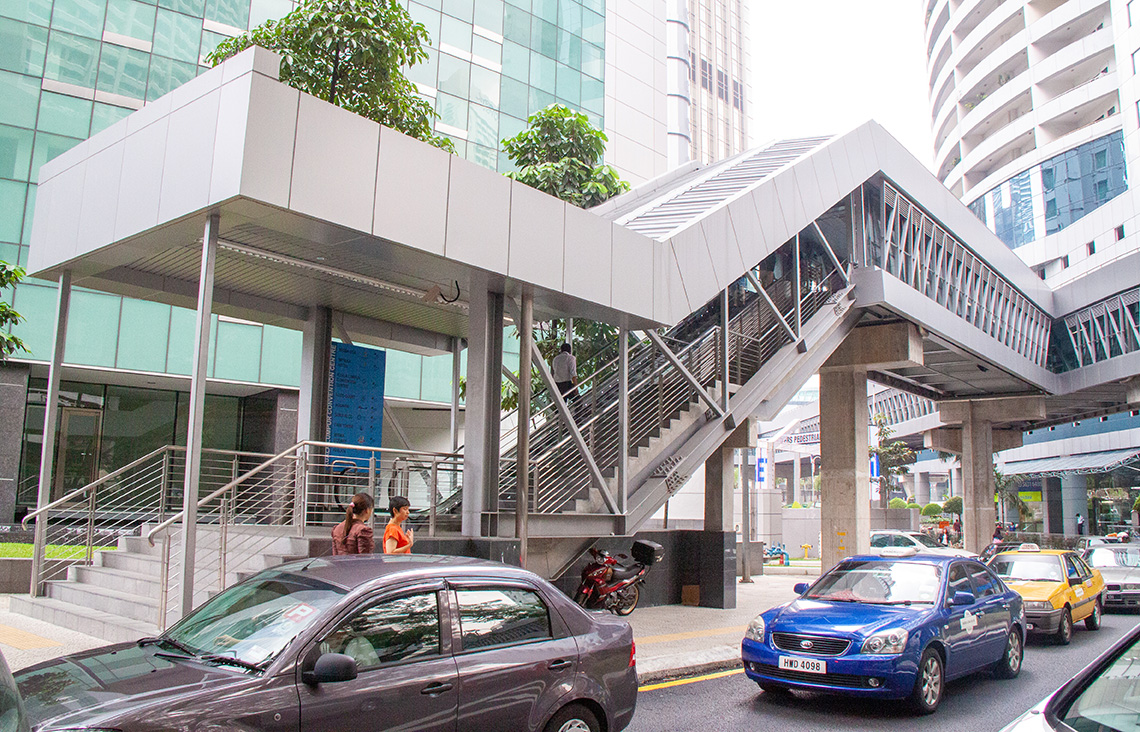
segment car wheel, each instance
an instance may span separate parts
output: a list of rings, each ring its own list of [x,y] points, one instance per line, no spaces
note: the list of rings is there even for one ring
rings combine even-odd
[[[930,714],[934,712],[940,703],[943,694],[944,680],[944,673],[942,660],[937,651],[932,648],[926,648],[920,660],[915,685],[910,697],[911,706],[920,714]]]
[[[1063,611],[1058,629],[1054,637],[1055,643],[1059,645],[1067,645],[1071,642],[1073,633],[1073,623],[1070,610],[1067,606]]]
[[[618,603],[614,608],[614,612],[620,616],[626,616],[633,612],[637,605],[639,600],[639,588],[636,584],[623,591]]]
[[[1102,598],[1098,596],[1094,605],[1094,609],[1090,615],[1086,617],[1085,622],[1086,629],[1094,631],[1100,629],[1103,610]]]
[[[600,732],[600,727],[596,716],[587,708],[578,704],[571,704],[562,708],[546,725],[545,732]]]
[[[1019,674],[1022,664],[1024,650],[1020,633],[1017,628],[1011,627],[1008,633],[1006,646],[1001,658],[995,666],[994,675],[1003,679],[1012,679]]]
[[[786,687],[781,685],[768,682],[757,682],[760,689],[766,693],[777,695],[786,695],[790,694],[790,690]]]

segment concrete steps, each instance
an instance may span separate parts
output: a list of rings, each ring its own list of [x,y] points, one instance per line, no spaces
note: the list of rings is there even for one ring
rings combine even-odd
[[[117,550],[96,551],[91,565],[76,565],[69,568],[65,579],[46,581],[44,597],[19,596],[11,598],[11,610],[114,642],[129,641],[158,633],[159,598],[161,594],[162,545],[152,546],[143,538],[149,528],[144,526],[140,536],[120,537]],[[294,536],[290,527],[250,527],[230,527],[227,539],[229,549],[225,586],[229,586],[265,569],[290,561],[310,556],[308,539]],[[220,592],[216,562],[220,537],[216,526],[202,526],[197,537],[199,564],[195,585],[195,606]],[[176,540],[170,548],[172,563],[177,563],[179,544]],[[170,623],[175,620],[175,613],[168,609]]]

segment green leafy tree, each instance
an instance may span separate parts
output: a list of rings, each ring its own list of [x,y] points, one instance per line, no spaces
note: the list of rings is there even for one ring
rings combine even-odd
[[[1140,513],[1140,497],[1139,495],[1133,504],[1132,509],[1133,513],[1134,512]]]
[[[586,115],[559,104],[554,104],[528,117],[528,128],[511,138],[502,140],[503,149],[518,169],[507,175],[516,180],[582,208],[589,208],[630,189],[629,183],[622,181],[614,167],[602,163],[607,137],[603,132],[591,125]]]
[[[893,431],[889,425],[886,415],[877,412],[871,420],[877,429],[876,445],[869,447],[869,452],[878,456],[881,476],[880,496],[885,497],[897,484],[900,477],[910,471],[908,466],[916,460],[915,452],[904,442],[900,440],[892,440]]]
[[[23,317],[9,305],[7,301],[0,297],[0,364],[19,351],[28,351],[21,339],[8,332],[9,328],[22,321]],[[23,268],[0,261],[0,296],[6,290],[15,286],[26,274]]]
[[[942,509],[943,513],[950,514],[961,515],[963,511],[963,502],[961,496],[954,496],[950,498],[943,504]]]
[[[1020,521],[1030,520],[1033,516],[1032,508],[1020,497],[1018,488],[1023,480],[1017,476],[1006,476],[995,467],[994,470],[995,500],[1002,508],[1002,521],[1007,522],[1011,511],[1016,511]]]
[[[608,137],[590,123],[586,115],[556,103],[528,118],[528,128],[511,138],[502,140],[503,149],[518,169],[508,174],[513,179],[582,208],[589,208],[630,189],[629,183],[621,180],[616,170],[602,162]],[[574,324],[571,342],[581,379],[602,369],[604,377],[607,365],[616,357],[617,329],[607,324],[578,319]],[[535,342],[543,358],[549,363],[566,340],[566,321],[553,321],[536,325]],[[541,401],[544,392],[535,375],[535,385],[532,391]],[[504,401],[504,409],[513,408],[516,402]]]
[[[932,517],[942,516],[943,508],[940,504],[934,503],[930,503],[922,508],[921,516]]]
[[[433,122],[437,116],[430,102],[418,95],[414,84],[405,77],[403,69],[425,61],[428,57],[425,48],[431,41],[423,24],[413,22],[406,9],[397,0],[306,0],[281,20],[270,20],[246,33],[221,42],[206,60],[215,65],[255,44],[283,55],[279,79],[290,86],[433,145],[453,151],[451,141],[432,132]]]

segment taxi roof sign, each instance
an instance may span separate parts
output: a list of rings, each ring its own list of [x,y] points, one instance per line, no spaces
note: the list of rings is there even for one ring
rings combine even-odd
[[[1041,551],[1041,550],[1038,544],[1030,542],[1026,542],[1019,545],[1017,551],[1026,552],[1037,552]]]

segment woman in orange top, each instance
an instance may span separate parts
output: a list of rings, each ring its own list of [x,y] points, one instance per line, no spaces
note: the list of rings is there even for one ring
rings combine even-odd
[[[374,550],[373,530],[368,522],[372,515],[374,504],[372,497],[366,493],[358,493],[353,496],[352,501],[346,512],[346,519],[333,528],[332,534],[334,555],[359,554],[371,554]]]
[[[385,554],[410,554],[413,543],[413,532],[410,528],[405,532],[401,526],[407,519],[410,513],[410,502],[404,496],[395,496],[390,499],[389,511],[392,517],[388,523],[383,536],[383,549]]]

